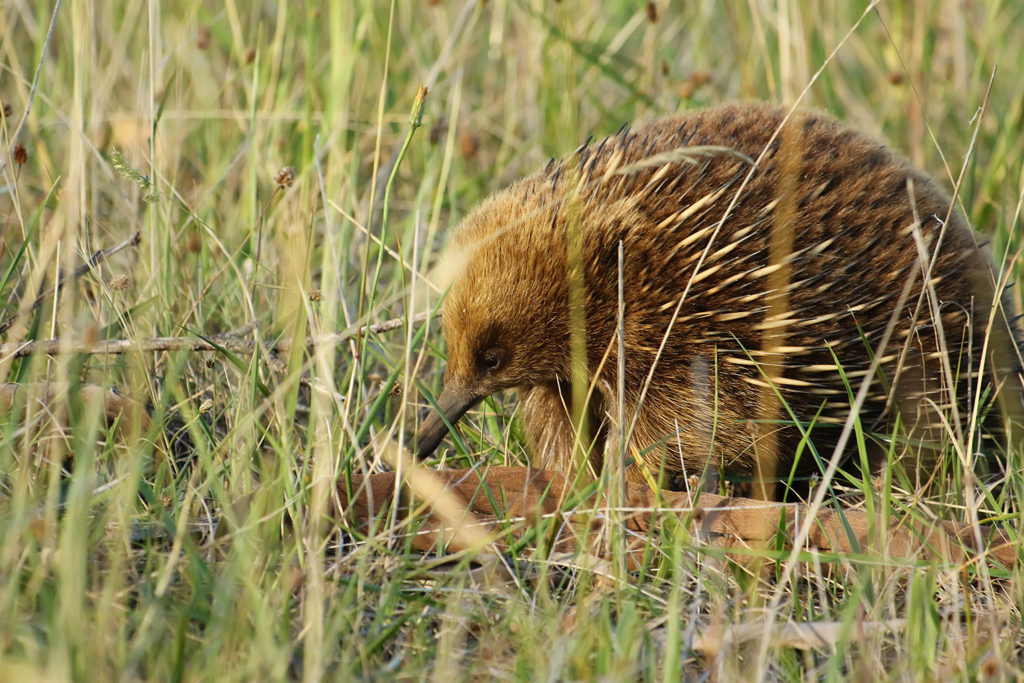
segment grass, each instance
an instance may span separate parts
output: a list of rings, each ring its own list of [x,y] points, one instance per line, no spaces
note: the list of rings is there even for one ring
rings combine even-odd
[[[642,3],[474,2],[201,3],[197,1],[63,3],[47,46],[50,1],[9,0],[0,16],[1,149],[24,146],[24,164],[5,156],[0,207],[3,318],[19,313],[5,339],[134,339],[232,332],[258,342],[288,342],[426,311],[436,299],[427,274],[447,229],[490,192],[623,123],[732,99],[804,100],[879,136],[950,187],[963,172],[958,201],[999,257],[1019,250],[1024,178],[1024,6],[1017,2],[957,3],[934,0],[879,4],[782,1],[777,3],[655,2],[655,21]],[[105,423],[97,406],[70,398],[65,425],[30,406],[0,418],[0,678],[221,680],[351,678],[677,679],[682,676],[905,679],[1024,677],[1024,578],[1020,570],[979,572],[948,564],[806,555],[792,586],[776,597],[737,563],[668,521],[650,541],[651,560],[644,571],[609,579],[581,558],[516,555],[538,575],[485,584],[467,556],[441,563],[408,550],[395,517],[366,539],[347,535],[330,512],[330,488],[348,472],[385,469],[395,445],[407,444],[424,398],[439,388],[444,345],[435,326],[404,324],[394,331],[280,353],[166,351],[0,359],[4,381],[87,381],[116,386],[151,405],[155,426],[129,440]],[[498,397],[466,419],[454,453],[433,464],[445,467],[526,462],[511,399]],[[694,639],[725,625],[761,624],[835,623],[846,636],[816,649],[723,642],[717,649],[693,650]],[[57,269],[71,270],[95,251],[124,241],[139,229],[143,239],[30,311],[36,292],[53,292]],[[1004,496],[987,500],[987,508],[1020,538],[1020,472]],[[168,456],[165,418],[194,449],[187,464]],[[420,86],[430,87],[418,130],[408,124]],[[956,519],[963,511],[930,499],[916,504]],[[296,169],[291,187],[274,181],[285,165]],[[30,100],[34,104],[17,141],[10,138]],[[904,499],[883,492],[879,513]],[[872,620],[894,624],[879,633],[862,629]]]

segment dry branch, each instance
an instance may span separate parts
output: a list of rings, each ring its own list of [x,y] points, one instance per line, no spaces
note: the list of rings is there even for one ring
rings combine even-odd
[[[137,230],[132,237],[112,247],[97,251],[83,264],[75,268],[69,277],[61,272],[56,286],[53,290],[49,289],[38,295],[28,311],[35,310],[46,300],[51,293],[60,293],[69,281],[74,281],[86,274],[111,256],[129,247],[138,245],[141,241],[141,233]],[[7,331],[14,323],[20,313],[16,313],[0,323],[0,334]]]
[[[903,631],[906,626],[906,619],[894,619],[889,621],[859,622],[854,630],[845,622],[810,622],[773,624],[767,630],[762,623],[746,623],[730,624],[695,634],[692,648],[704,652],[729,652],[739,645],[765,637],[766,633],[770,647],[805,650],[834,648],[843,640],[863,640],[882,634]]]
[[[609,508],[606,500],[590,499],[568,509],[563,505],[574,490],[564,477],[553,472],[522,467],[496,467],[482,473],[476,470],[443,470],[432,473],[446,482],[449,492],[461,502],[469,517],[490,532],[495,549],[506,549],[510,539],[520,539],[540,517],[560,518],[553,547],[560,551],[571,551],[596,536]],[[641,560],[647,534],[668,514],[685,522],[699,542],[717,547],[761,547],[779,537],[790,538],[806,516],[805,505],[768,503],[740,498],[729,498],[703,493],[695,502],[687,493],[652,490],[643,484],[627,484],[622,518],[632,542],[628,560],[633,567]],[[866,513],[856,510],[837,511],[821,509],[807,539],[805,549],[831,553],[850,553],[906,560],[927,558],[961,563],[987,558],[1011,567],[1017,563],[1018,549],[1001,531],[984,528],[981,535],[986,547],[975,547],[973,526],[945,521],[931,523],[901,519],[883,533],[875,533]],[[338,487],[342,510],[365,531],[376,516],[387,513],[397,486],[393,472],[365,476],[351,476],[353,496],[349,497],[345,481]],[[449,551],[463,550],[450,523],[429,512],[411,542],[416,549],[428,552],[446,544]],[[415,503],[416,490],[410,499],[403,486],[400,490],[406,510]]]
[[[80,354],[101,355],[137,352],[171,351],[178,350],[205,351],[227,350],[233,353],[253,353],[258,343],[250,339],[241,339],[234,335],[214,335],[206,338],[192,336],[184,337],[163,337],[135,340],[122,339],[93,342],[70,339],[54,339],[2,344],[0,348],[0,358],[21,357],[37,354],[51,355],[66,354]],[[325,344],[338,344],[367,333],[381,333],[397,329],[406,323],[417,324],[427,320],[431,313],[419,313],[410,318],[396,318],[374,324],[351,328],[337,333],[315,337],[307,337],[304,342],[305,349]],[[270,353],[286,353],[294,346],[290,340],[282,340],[275,343],[263,343],[263,348]]]

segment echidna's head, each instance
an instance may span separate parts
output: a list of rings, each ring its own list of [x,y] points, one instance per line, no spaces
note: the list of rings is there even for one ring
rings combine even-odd
[[[551,229],[551,213],[535,204],[527,207],[513,188],[490,199],[462,223],[454,234],[441,268],[442,278],[451,282],[443,307],[442,322],[449,352],[443,391],[438,400],[439,413],[433,411],[423,423],[417,436],[417,454],[422,458],[434,451],[451,426],[484,397],[502,390],[545,383],[566,372],[569,365],[565,251],[564,234]]]

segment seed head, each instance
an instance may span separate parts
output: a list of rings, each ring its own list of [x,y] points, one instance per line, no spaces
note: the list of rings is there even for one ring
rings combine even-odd
[[[292,187],[295,177],[295,169],[291,166],[285,166],[280,169],[275,176],[275,182],[278,188],[285,189]]]
[[[119,274],[109,279],[108,285],[112,291],[124,291],[128,289],[130,285],[130,280],[128,276],[123,274]]]

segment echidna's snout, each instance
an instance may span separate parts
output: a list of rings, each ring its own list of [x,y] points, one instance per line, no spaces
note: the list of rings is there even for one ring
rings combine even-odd
[[[438,410],[430,414],[422,424],[417,434],[417,440],[416,453],[418,458],[425,458],[434,452],[447,433],[450,427],[454,426],[463,415],[480,401],[483,397],[450,386],[445,388],[437,400]]]

